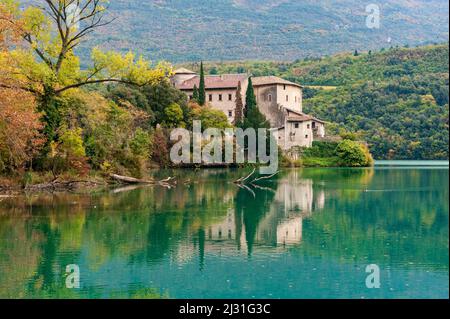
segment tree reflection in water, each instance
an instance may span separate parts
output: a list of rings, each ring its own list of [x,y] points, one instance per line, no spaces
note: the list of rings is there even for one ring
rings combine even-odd
[[[169,261],[178,265],[184,265],[197,258],[199,272],[208,271],[210,256],[223,258],[225,264],[228,258],[250,259],[261,254],[293,254],[299,256],[317,256],[353,261],[369,257],[382,264],[413,268],[411,260],[429,270],[448,269],[448,170],[307,169],[309,170],[288,170],[257,188],[251,188],[254,193],[230,183],[241,175],[239,171],[210,170],[195,172],[179,172],[181,179],[197,182],[171,189],[145,187],[119,192],[113,190],[89,194],[47,194],[7,199],[0,203],[0,297],[12,298],[29,297],[57,297],[64,298],[87,297],[147,298],[166,297],[165,293],[146,284],[106,289],[95,274],[104,273],[118,261],[125,262],[127,270],[143,265],[150,267]],[[80,264],[89,281],[81,291],[71,291],[64,288],[64,271],[66,264]],[[138,278],[123,278],[123,285],[128,282]]]

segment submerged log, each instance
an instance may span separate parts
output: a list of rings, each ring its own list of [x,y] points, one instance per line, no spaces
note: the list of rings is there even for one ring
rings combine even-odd
[[[123,176],[115,174],[109,174],[112,179],[121,183],[128,184],[137,185],[141,184],[142,185],[157,185],[169,188],[174,187],[176,184],[175,177],[169,177],[165,179],[159,181],[151,180],[146,180],[134,178],[133,177]]]
[[[117,175],[115,174],[110,174],[110,177],[114,180],[124,183],[129,184],[153,184],[156,182],[154,181],[144,180],[131,177]]]

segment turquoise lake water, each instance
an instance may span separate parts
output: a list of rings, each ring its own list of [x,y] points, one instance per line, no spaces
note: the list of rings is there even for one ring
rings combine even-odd
[[[215,170],[160,172],[161,176],[176,175],[180,182],[176,188],[146,187],[108,190],[86,194],[42,194],[0,199],[0,298],[358,298],[449,298],[449,179],[448,162],[430,163],[383,162],[370,169],[299,169],[285,170],[274,180],[256,187],[240,188],[231,182],[246,173],[234,170]],[[366,267],[371,264],[379,265],[381,286],[378,290],[366,287]],[[80,272],[80,289],[66,288],[66,265],[78,265]]]

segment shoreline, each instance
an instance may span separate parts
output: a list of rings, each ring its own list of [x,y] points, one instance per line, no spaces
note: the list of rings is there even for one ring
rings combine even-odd
[[[71,192],[79,192],[81,193],[94,190],[104,190],[112,187],[143,186],[157,186],[159,182],[153,182],[133,184],[122,183],[108,176],[102,176],[97,172],[93,172],[92,175],[84,178],[73,176],[73,178],[62,177],[57,179],[44,181],[41,183],[31,184],[24,187],[20,181],[20,177],[10,177],[4,176],[0,177],[0,181],[7,184],[0,184],[0,200],[24,194],[52,193]],[[445,160],[376,160],[373,166],[369,167],[354,167],[332,166],[304,166],[288,165],[280,167],[283,169],[356,169],[379,168],[393,168],[397,167],[402,168],[414,167],[433,168],[449,168],[449,161]],[[234,169],[245,169],[245,167],[240,168],[232,167],[184,167],[168,168],[167,170],[181,171],[186,170],[195,170],[216,169],[220,170],[233,168]],[[148,172],[158,172],[163,171],[166,169],[153,169]],[[41,179],[47,173],[36,173]]]

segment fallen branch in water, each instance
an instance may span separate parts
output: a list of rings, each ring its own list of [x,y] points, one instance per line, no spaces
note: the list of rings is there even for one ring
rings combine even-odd
[[[255,193],[251,188],[244,184],[237,184],[238,187],[248,191],[252,194],[254,198],[256,198],[256,194]]]
[[[134,178],[133,177],[123,176],[115,174],[109,174],[112,179],[121,183],[128,184],[142,184],[153,185],[157,185],[169,188],[175,187],[176,184],[175,177],[169,177],[165,179],[159,181],[151,180],[146,180]]]
[[[252,184],[259,181],[263,180],[267,180],[270,179],[275,176],[280,172],[278,170],[277,172],[269,176],[263,176],[255,179],[250,183]]]
[[[252,169],[254,170],[248,175],[249,176],[243,177],[235,181],[234,183],[238,184],[242,184],[252,176],[253,176],[254,172],[255,174],[256,168]]]
[[[256,189],[262,190],[264,191],[268,191],[274,193],[276,193],[276,190],[273,189],[268,187],[262,187],[258,185],[254,184],[251,184],[251,186],[252,186]]]
[[[268,180],[277,175],[278,173],[279,175],[279,171],[271,175],[267,176],[263,176],[253,179],[251,182],[247,183],[245,182],[248,181],[255,173],[256,169],[252,169],[254,170],[247,176],[241,178],[235,181],[234,183],[239,185],[248,184],[253,185],[259,181]]]
[[[118,175],[114,174],[110,174],[110,176],[112,179],[122,183],[131,184],[153,184],[156,182],[152,181],[149,181],[135,178],[131,177]]]

